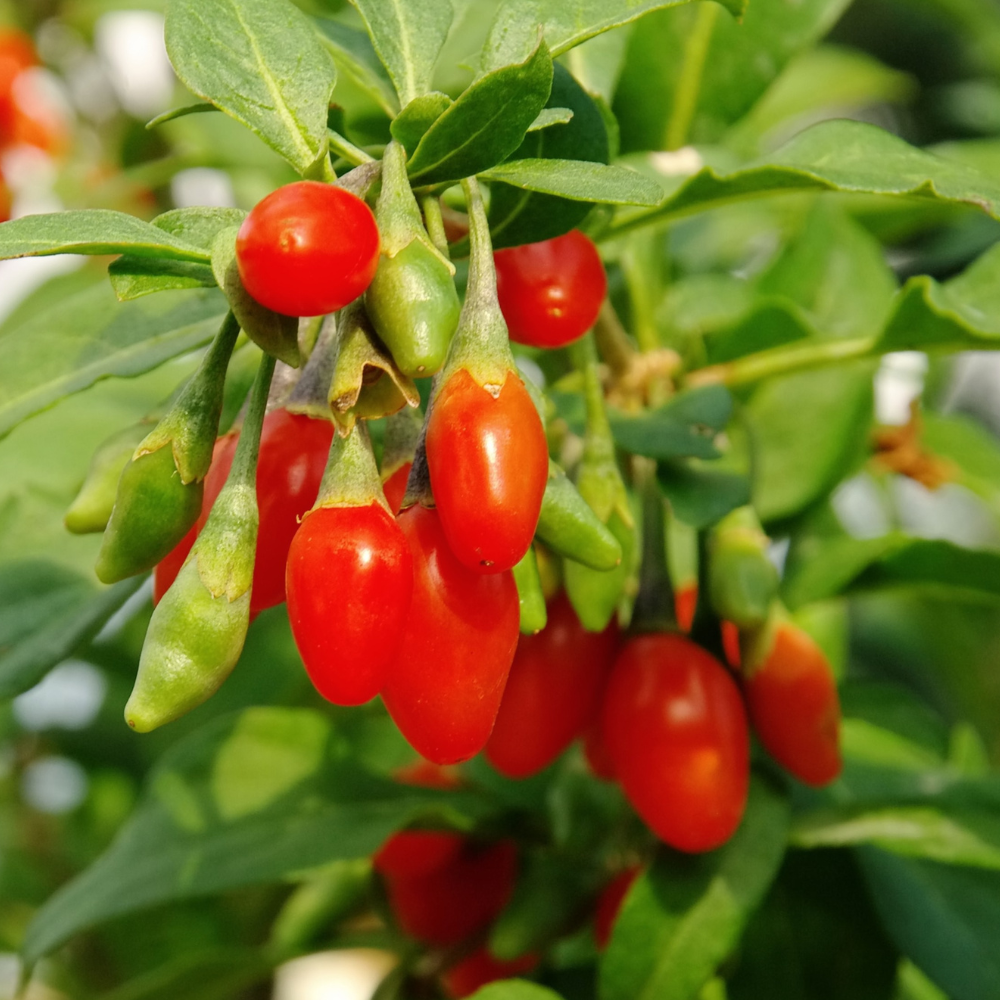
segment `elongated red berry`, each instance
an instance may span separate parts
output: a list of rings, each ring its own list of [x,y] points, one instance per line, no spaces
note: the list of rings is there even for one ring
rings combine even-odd
[[[672,847],[691,852],[709,851],[728,840],[740,823],[747,799],[749,780],[749,737],[746,713],[738,688],[725,668],[706,651],[681,635],[662,633],[636,637],[625,646],[613,667],[604,698],[602,730],[617,778],[630,802],[656,835]]]

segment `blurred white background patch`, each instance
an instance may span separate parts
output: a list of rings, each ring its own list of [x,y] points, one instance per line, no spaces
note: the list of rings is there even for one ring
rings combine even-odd
[[[139,118],[150,118],[167,109],[173,97],[175,78],[167,56],[164,40],[164,20],[162,15],[148,11],[116,11],[105,14],[98,20],[95,30],[95,48],[104,63],[119,102],[131,114]]]
[[[290,961],[277,969],[275,975],[272,1000],[370,1000],[378,986],[397,962],[397,957],[389,952],[372,949],[354,949],[350,950],[321,952]]]

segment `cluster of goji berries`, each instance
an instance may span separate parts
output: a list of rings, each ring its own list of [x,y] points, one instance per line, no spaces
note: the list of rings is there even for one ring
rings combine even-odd
[[[27,34],[12,28],[0,28],[0,157],[12,147],[31,146],[54,156],[65,148],[67,136],[64,122],[40,84],[36,75],[40,65],[33,41]],[[3,174],[0,170],[0,221],[5,221],[10,217],[11,195]]]
[[[708,618],[730,667],[687,635],[699,610],[697,575],[678,582],[671,628],[637,620],[621,635],[617,615],[636,563],[634,514],[610,432],[591,328],[606,296],[607,280],[596,247],[581,232],[494,253],[476,182],[464,182],[470,222],[470,268],[464,304],[460,308],[443,228],[430,200],[420,210],[405,175],[405,152],[392,142],[383,161],[376,211],[347,187],[304,181],[274,191],[232,233],[238,284],[225,284],[232,310],[201,366],[151,433],[145,435],[121,475],[97,570],[108,581],[154,567],[155,610],[126,719],[137,730],[156,728],[206,699],[235,666],[250,618],[284,600],[305,668],[321,695],[339,705],[358,705],[380,695],[401,732],[426,761],[439,766],[465,762],[480,752],[505,776],[522,779],[543,770],[580,738],[594,774],[616,782],[652,831],[674,848],[695,853],[721,846],[738,828],[749,793],[750,723],[773,758],[801,780],[820,786],[840,770],[837,689],[824,655],[782,608],[763,532],[750,507],[735,511],[713,529],[707,541]],[[505,905],[515,877],[516,851],[511,843],[481,844],[452,832],[419,830],[393,836],[375,858],[398,922],[412,936],[442,948],[473,942]],[[508,338],[537,347],[570,346],[586,402],[586,427],[575,487],[550,459],[543,403],[516,369]],[[225,372],[240,329],[270,350],[283,318],[338,313],[331,335],[321,331],[293,390],[272,390],[273,357],[265,353],[239,431],[216,438]],[[446,990],[459,997],[471,982],[511,969],[476,950],[445,973]],[[601,941],[635,871],[616,877],[598,907]],[[405,415],[417,400],[413,378],[435,375],[423,424]],[[365,420],[392,413],[378,468]],[[540,567],[554,564],[563,556],[562,581],[543,588]],[[649,476],[653,509],[664,515],[664,500]],[[299,357],[295,338],[281,345],[282,356]]]

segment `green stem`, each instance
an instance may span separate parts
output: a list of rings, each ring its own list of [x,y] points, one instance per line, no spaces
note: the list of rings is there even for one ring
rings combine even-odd
[[[256,468],[263,422],[266,411],[269,389],[275,366],[275,358],[264,352],[252,389],[247,412],[242,427],[229,476],[225,488],[238,485],[255,486],[256,476]]]
[[[826,341],[798,346],[775,348],[729,362],[708,367],[689,373],[684,380],[689,387],[711,384],[723,384],[727,386],[745,385],[768,377],[820,367],[825,365],[863,358],[872,353],[875,347],[875,339],[867,337]]]
[[[478,182],[474,177],[461,181],[467,200],[470,225],[470,247],[468,291],[478,297],[485,296],[496,300],[496,275],[493,252],[489,232],[489,226]]]
[[[373,161],[374,157],[355,145],[333,130],[328,130],[329,143],[330,149],[338,154],[344,159],[356,166]]]
[[[570,347],[573,364],[582,373],[586,418],[585,452],[586,458],[613,458],[614,448],[611,430],[606,411],[603,391],[598,374],[598,358],[595,342],[592,334],[588,333]]]
[[[686,144],[696,109],[705,66],[719,7],[715,2],[705,2],[698,9],[692,29],[685,43],[681,68],[675,92],[672,111],[667,127],[664,140],[666,150],[677,150]]]
[[[447,258],[449,257],[449,249],[439,198],[430,194],[422,198],[422,205],[425,225],[430,238],[440,252]]]

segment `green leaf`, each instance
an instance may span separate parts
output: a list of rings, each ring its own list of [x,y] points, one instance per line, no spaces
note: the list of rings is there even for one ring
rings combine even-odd
[[[165,754],[150,778],[142,801],[112,844],[97,861],[47,901],[29,926],[24,943],[24,958],[30,964],[82,930],[97,923],[160,903],[283,879],[335,859],[369,856],[392,831],[421,816],[469,817],[476,801],[466,794],[434,792],[396,784],[366,772],[346,752],[343,740],[323,712],[262,706],[218,719],[187,737]]]
[[[750,502],[751,491],[749,479],[744,475],[736,472],[714,468],[711,463],[690,462],[663,462],[658,465],[657,473],[660,484],[677,517],[691,527],[704,528],[714,523],[731,511]]]
[[[949,996],[961,1000],[997,1000],[1000,996],[1000,953],[995,946],[1000,937],[1000,874],[903,858],[871,847],[862,847],[857,852],[876,907],[889,934],[900,949]]]
[[[112,262],[108,269],[109,279],[119,301],[126,301],[163,291],[216,286],[216,281],[210,265],[183,261],[173,261],[165,259],[136,257],[125,255]]]
[[[527,981],[518,979],[510,979],[490,983],[472,994],[470,1000],[562,1000],[558,994],[549,989]]]
[[[609,139],[604,119],[594,100],[562,65],[555,64],[551,91],[546,107],[539,116],[560,109],[572,111],[572,119],[564,126],[529,133],[512,156],[513,160],[538,159],[559,159],[608,163],[610,158]],[[559,236],[581,223],[591,209],[590,204],[529,191],[494,181],[490,189],[489,221],[494,247],[499,248],[534,242]]]
[[[103,588],[69,569],[49,562],[24,560],[0,564],[0,699],[10,698],[32,687],[51,669],[99,631],[104,624],[138,588],[143,579],[129,579],[108,588]]]
[[[527,131],[530,133],[548,128],[554,125],[567,124],[572,120],[574,113],[570,108],[551,106],[543,109],[529,127]]]
[[[207,343],[215,335],[228,307],[223,296],[216,290],[182,292],[119,304],[110,288],[100,285],[60,300],[16,326],[5,326],[0,334],[0,438],[21,421],[107,376],[132,377]]]
[[[483,172],[509,156],[521,143],[528,129],[548,100],[553,78],[552,60],[545,44],[541,43],[532,51],[524,62],[494,70],[475,81],[444,114],[439,117],[422,138],[408,164],[410,180],[422,185],[456,180]]]
[[[892,313],[874,347],[874,351],[992,349],[1000,345],[1000,243],[991,248],[955,278],[940,285],[927,275],[919,275],[909,280],[896,300]]]
[[[235,226],[240,226],[248,214],[244,210],[233,208],[207,207],[188,207],[168,211],[156,217],[152,222],[154,226],[210,253],[216,236],[225,229]]]
[[[766,196],[798,190],[823,190],[921,198],[976,208],[1000,219],[1000,185],[992,178],[958,162],[949,161],[912,146],[901,139],[875,126],[855,121],[837,120],[819,123],[805,130],[775,151],[735,170],[718,172],[708,165],[684,182],[652,213],[626,215],[612,229],[618,231],[654,221],[667,221],[740,199]]]
[[[744,822],[731,840],[720,849],[703,855],[689,856],[662,850],[652,868],[635,883],[615,924],[611,942],[600,964],[599,993],[602,1000],[689,1000],[710,979],[737,942],[750,916],[762,901],[784,857],[790,809],[784,798],[761,780],[754,779]]]
[[[915,539],[894,533],[874,539],[857,539],[844,536],[818,541],[796,554],[796,559],[787,566],[782,595],[791,606],[797,606],[850,589],[877,589],[905,586],[946,587],[980,596],[1000,597],[1000,552],[967,549],[947,541],[932,539]]]
[[[703,4],[691,4],[660,11],[645,20],[631,36],[613,106],[621,126],[623,150],[674,149],[689,143],[718,142],[728,127],[744,116],[795,54],[809,47],[831,28],[850,0],[752,0],[739,21]]]
[[[663,405],[640,416],[629,416],[612,412],[609,416],[612,432],[617,444],[629,452],[661,460],[680,457],[717,458],[720,453],[713,441],[727,424],[732,412],[732,397],[724,387],[712,386],[682,392]]]
[[[762,295],[783,299],[802,308],[814,328],[826,336],[867,336],[879,331],[887,319],[898,284],[885,259],[883,248],[868,232],[850,218],[837,203],[821,199],[807,216],[801,229],[785,247],[757,282],[757,290]]]
[[[927,411],[922,414],[923,426],[921,436],[924,447],[930,452],[953,463],[955,481],[969,489],[990,504],[995,512],[1000,512],[1000,445],[996,437],[972,419],[958,414],[945,415]]]
[[[329,19],[320,19],[318,23],[324,35],[324,39],[331,50],[340,73],[347,78],[366,94],[390,117],[398,113],[399,105],[392,83],[375,50],[367,33]]]
[[[770,521],[791,516],[820,498],[835,485],[867,449],[867,431],[873,419],[872,370],[866,363],[769,379],[757,389],[744,410],[754,449],[753,503],[762,520]]]
[[[176,108],[166,111],[147,122],[145,128],[151,129],[165,123],[188,115],[215,112],[219,110],[214,104],[207,102],[200,102],[193,104]]]
[[[765,143],[817,115],[828,117],[849,109],[862,109],[878,104],[895,104],[909,99],[916,90],[915,80],[907,74],[887,66],[866,52],[830,44],[822,44],[812,49],[807,49],[793,59],[748,113],[727,135],[726,144],[756,153]]]
[[[482,52],[482,66],[485,71],[523,60],[536,44],[540,30],[554,57],[596,35],[635,20],[648,12],[672,6],[685,0],[568,0],[504,0],[498,9]],[[742,15],[747,6],[745,0],[726,0],[724,5],[737,17]]]
[[[882,930],[859,869],[847,851],[797,852],[788,853],[781,871],[764,904],[750,922],[740,944],[738,960],[727,968],[727,1000],[881,1000],[890,1000],[899,954]]]
[[[656,205],[664,194],[657,184],[628,167],[572,160],[544,159],[528,159],[508,162],[479,172],[483,179],[500,181],[519,188],[557,196],[574,200],[610,204],[633,205]]]
[[[410,102],[391,123],[390,130],[393,137],[403,145],[408,154],[412,154],[426,132],[441,115],[454,103],[448,95],[436,91],[417,98]]]
[[[126,253],[135,256],[164,258],[183,261],[206,262],[209,255],[197,246],[160,228],[123,213],[107,210],[82,210],[77,211],[27,216],[0,224],[0,259],[61,254],[105,255]]]
[[[454,11],[450,0],[351,0],[364,20],[374,48],[392,80],[402,106],[430,91],[434,66],[454,19]]]
[[[327,111],[336,76],[334,63],[311,21],[288,0],[168,0],[165,31],[167,50],[178,76],[192,92],[220,108],[255,133],[304,176],[323,176],[322,168],[327,155]]]
[[[804,848],[842,847],[870,844],[903,856],[917,857],[949,864],[1000,870],[1000,810],[965,808],[941,809],[930,803],[926,805],[899,804],[878,808],[867,806],[850,806],[812,811],[797,818],[791,832],[791,845]]]

